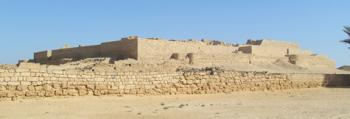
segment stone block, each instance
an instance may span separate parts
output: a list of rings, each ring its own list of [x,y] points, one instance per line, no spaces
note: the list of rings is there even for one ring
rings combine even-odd
[[[78,92],[79,96],[83,96],[88,95],[88,91],[86,90],[78,90]]]
[[[100,90],[101,95],[107,95],[109,90]]]
[[[79,92],[77,90],[73,89],[66,89],[64,90],[63,91],[63,95],[72,96],[78,96],[79,94]]]
[[[26,85],[18,85],[16,89],[18,91],[22,91],[27,90],[28,86]]]
[[[23,72],[22,71],[21,76],[26,77],[30,77],[30,72]]]
[[[46,90],[45,93],[45,97],[51,97],[55,96],[55,91],[50,90]]]
[[[17,86],[15,85],[7,85],[7,90],[10,91],[16,91]]]
[[[7,93],[9,92],[6,91],[0,91],[0,98],[3,98],[7,97]]]
[[[42,86],[43,90],[48,91],[49,91],[53,90],[52,86],[49,84],[45,84]]]
[[[16,91],[15,93],[16,97],[25,96],[25,92],[23,91]]]
[[[59,96],[63,96],[63,91],[61,90],[57,90],[53,92],[56,94],[54,95]]]
[[[30,91],[35,91],[35,86],[31,85],[30,85],[26,87],[28,88],[27,89]]]
[[[80,85],[82,86],[76,86],[76,89],[79,90],[86,90],[87,89],[85,85]]]
[[[35,91],[39,91],[43,90],[43,86],[39,85],[40,86],[35,86]]]
[[[27,81],[22,81],[21,80],[20,85],[31,85],[31,82]]]
[[[105,90],[109,89],[110,86],[108,85],[95,85],[95,89],[98,90]]]
[[[52,84],[52,87],[57,90],[57,89],[61,89],[61,85],[56,83]]]
[[[108,94],[121,94],[120,90],[116,89],[111,89],[113,90],[108,90]]]
[[[45,97],[45,91],[36,91],[37,95],[40,97]]]
[[[25,96],[30,97],[37,96],[37,93],[33,91],[29,91],[25,93]]]
[[[88,88],[86,89],[93,90],[95,89],[95,85],[89,84],[85,86]]]
[[[62,83],[61,88],[64,89],[68,89],[69,86],[68,83]]]
[[[101,90],[94,90],[93,93],[94,96],[101,96],[102,95],[100,91]]]
[[[0,86],[0,91],[6,91],[7,90],[6,87],[7,86],[1,85]]]

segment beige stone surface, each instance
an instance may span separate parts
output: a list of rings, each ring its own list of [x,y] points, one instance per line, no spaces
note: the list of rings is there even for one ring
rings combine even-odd
[[[181,63],[172,65],[175,67],[190,65],[202,66],[203,67],[217,65],[244,65],[257,64],[268,65],[280,59],[286,58],[290,58],[290,56],[298,56],[294,60],[289,62],[297,67],[306,68],[318,68],[335,69],[335,62],[326,57],[320,55],[312,54],[312,52],[300,48],[297,44],[288,42],[265,39],[261,40],[250,40],[247,44],[239,45],[234,45],[218,41],[196,40],[171,40],[156,38],[140,38],[136,36],[131,36],[127,38],[123,38],[119,41],[105,42],[100,45],[86,46],[63,49],[52,50],[52,52],[47,51],[34,53],[34,62],[44,64],[63,64],[69,62],[83,60],[89,58],[101,58],[106,57],[112,59],[110,63],[117,61],[129,59],[137,60],[139,63],[147,65],[155,65],[159,66],[172,60],[176,60]],[[176,59],[172,58],[176,53]],[[146,67],[139,67],[140,70]]]
[[[192,40],[186,41],[161,40],[157,38],[139,39],[136,35],[117,41],[107,42],[94,46],[82,46],[35,53],[35,60],[23,60],[15,65],[0,65],[0,118],[89,118],[93,119],[100,118],[130,118],[169,119],[188,118],[211,119],[215,118],[280,119],[301,119],[308,118],[315,119],[350,118],[349,98],[350,100],[349,88],[319,88],[328,87],[350,86],[350,72],[335,69],[335,62],[324,56],[314,54],[300,48],[297,44],[270,40],[250,40],[246,45],[234,45],[216,41],[209,41],[205,40],[199,41]],[[48,65],[44,63],[53,64],[58,65]],[[14,102],[6,102],[10,99]]]
[[[294,43],[269,40],[264,40],[250,41],[244,45],[235,45],[224,43],[219,41],[195,40],[189,40],[185,41],[177,40],[167,40],[156,38],[139,38],[135,35],[118,41],[106,42],[100,45],[75,47],[35,53],[35,60],[22,60],[16,65],[0,65],[0,98],[46,97],[61,96],[78,96],[93,95],[97,96],[106,95],[151,95],[196,94],[209,94],[224,93],[244,91],[267,91],[307,88],[311,88],[325,86],[346,86],[350,85],[349,76],[350,72],[343,71],[335,69],[335,63],[326,57],[313,54],[300,48]]]
[[[139,40],[138,49],[140,60],[169,60],[171,56],[173,53],[177,53],[180,55],[180,59],[185,59],[186,55],[190,53],[192,53],[196,55],[203,54],[202,56],[213,55],[224,55],[228,56],[232,55],[234,51],[238,49],[238,47],[230,45],[222,45],[224,44],[215,45],[209,44],[205,42],[197,41],[171,41],[163,39],[164,40],[146,39],[142,39],[144,40]],[[208,57],[206,58],[211,59],[215,60],[213,58]]]
[[[93,95],[97,96],[106,95],[151,95],[196,94],[209,94],[224,93],[246,91],[270,91],[292,89],[311,88],[325,86],[346,86],[350,85],[349,74],[331,74],[309,73],[272,73],[264,71],[243,71],[227,70],[217,67],[195,68],[188,68],[178,69],[178,71],[165,72],[120,72],[113,70],[97,70],[95,67],[89,70],[36,70],[23,68],[0,70],[0,79],[1,93],[0,98],[6,98],[41,97],[64,96],[76,96]]]
[[[74,119],[78,118],[91,119],[177,119],[181,118],[186,119],[272,119],[350,119],[350,88],[315,88],[313,89],[306,89],[268,92],[246,92],[226,94],[202,95],[183,95],[161,96],[123,96],[125,97],[111,96],[93,97],[89,96],[81,97],[60,98],[20,99],[13,101],[0,101],[0,118],[33,119],[44,119],[48,118],[53,119]]]

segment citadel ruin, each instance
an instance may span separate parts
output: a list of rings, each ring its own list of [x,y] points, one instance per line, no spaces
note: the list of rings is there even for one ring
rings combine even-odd
[[[22,61],[16,65],[0,65],[0,98],[35,97],[68,96],[99,95],[122,95],[126,94],[147,95],[190,94],[227,93],[238,91],[254,91],[277,90],[318,87],[323,86],[341,86],[350,85],[349,72],[336,69],[335,62],[325,56],[314,54],[311,52],[300,48],[297,44],[286,42],[267,39],[259,40],[248,40],[246,44],[241,45],[224,43],[219,41],[201,40],[189,40],[185,41],[177,40],[168,40],[157,38],[140,38],[136,36],[130,36],[117,41],[105,42],[98,45],[60,48],[60,49],[43,51],[34,53],[34,59],[27,61]]]
[[[232,45],[217,41],[176,41],[162,40],[158,38],[149,38],[143,39],[136,36],[129,36],[131,37],[124,38],[119,41],[106,42],[99,45],[74,47],[72,48],[67,48],[38,52],[34,54],[34,60],[36,63],[47,64],[63,64],[67,62],[80,60],[88,58],[97,58],[102,57],[109,58],[114,61],[129,59],[133,59],[139,61],[149,62],[156,61],[160,62],[170,60],[188,60],[187,62],[202,64],[207,64],[218,65],[226,63],[234,64],[241,63],[245,64],[258,63],[271,63],[277,60],[283,60],[300,67],[325,68],[335,68],[335,62],[324,56],[317,55],[305,50],[299,48],[297,44],[270,40],[248,40],[246,44],[242,45]]]

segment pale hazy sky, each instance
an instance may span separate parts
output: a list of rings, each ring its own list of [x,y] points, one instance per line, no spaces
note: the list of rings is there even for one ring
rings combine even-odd
[[[350,64],[350,51],[345,44],[338,42],[347,37],[342,31],[343,25],[350,25],[349,0],[283,0],[167,0],[50,0],[0,0],[0,39],[1,43],[0,52],[1,56],[0,63],[15,63],[20,59],[28,59],[33,57],[33,52],[42,50],[59,48],[66,44],[76,45],[81,44],[85,45],[94,44],[98,44],[105,41],[116,40],[129,35],[138,35],[141,37],[157,37],[179,39],[187,39],[191,38],[198,39],[205,38],[219,40],[234,43],[242,43],[251,38],[255,39],[268,38],[296,42],[302,47],[319,54],[324,54],[337,61],[338,66],[346,64]]]

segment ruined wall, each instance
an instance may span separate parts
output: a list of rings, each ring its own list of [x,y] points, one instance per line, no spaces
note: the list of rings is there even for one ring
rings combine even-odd
[[[71,48],[61,49],[56,50],[52,50],[52,54],[50,58],[52,60],[57,60],[65,58],[80,59],[96,57],[100,56],[100,47],[99,45],[96,45],[92,46],[87,46]]]
[[[34,58],[35,62],[40,63],[46,63],[48,60],[49,55],[49,51],[41,51],[43,52],[38,52],[34,53]]]
[[[138,58],[137,47],[138,40],[137,39],[129,39],[125,38],[125,39],[119,41],[107,42],[103,43],[100,45],[84,46],[80,47],[68,48],[54,50],[50,51],[46,51],[34,53],[34,59],[36,63],[47,64],[59,64],[66,63],[61,59],[68,58],[74,60],[79,60],[87,58],[104,57],[108,57],[119,60],[120,59],[132,58],[136,59]]]
[[[34,60],[36,63],[47,64],[59,64],[63,63],[62,60],[62,59],[66,58],[74,60],[78,60],[87,58],[100,57],[100,45],[93,45],[91,46],[86,46],[70,48],[59,49],[50,51],[46,51],[38,52],[34,53]]]
[[[202,42],[196,41],[191,41],[193,42],[187,41],[185,42],[181,41],[177,41],[157,40],[146,39],[142,40],[139,40],[138,48],[139,56],[140,60],[169,60],[171,56],[174,52],[179,54],[181,58],[185,58],[187,53],[193,53],[196,58],[199,55],[224,55],[222,54],[228,55],[232,55],[235,50],[237,50],[237,47],[220,45],[208,45]],[[198,57],[202,57],[204,56],[200,56]]]
[[[194,59],[194,65],[201,64],[209,66],[214,65],[219,66],[224,65],[241,64],[247,64],[252,63],[252,56],[248,54],[241,54],[233,53],[228,55],[226,54],[200,54],[196,53]]]
[[[300,49],[298,45],[294,43],[284,42],[280,41],[268,40],[262,40],[262,41],[255,43],[251,43],[247,45],[244,45],[240,46],[238,50],[244,53],[246,53],[258,56],[275,57],[284,57],[285,55],[292,54],[309,55],[313,54],[311,52],[304,50]]]
[[[262,46],[266,46],[279,47],[284,47],[295,48],[299,48],[298,44],[290,42],[281,41],[277,40],[265,39],[263,39],[261,43],[258,45]]]
[[[250,45],[252,46],[242,46],[237,49],[243,53],[246,53],[251,54],[257,56],[275,57],[283,57],[288,54],[297,54],[306,55],[310,55],[312,54],[308,51],[302,50],[298,48],[292,47],[273,46],[275,45],[268,46],[264,45],[265,46],[254,45]]]
[[[129,58],[138,59],[138,39],[136,38],[134,39],[125,39],[118,41],[109,42],[103,43],[101,44],[101,48],[100,53],[101,51],[101,57],[108,57],[116,59],[125,59]]]
[[[32,97],[70,96],[97,95],[119,94],[121,95],[125,94],[152,95],[177,94],[201,94],[224,93],[239,91],[252,91],[275,90],[305,88],[309,88],[322,86],[332,80],[326,80],[329,76],[321,74],[285,74],[258,72],[217,71],[207,70],[209,71],[196,71],[174,72],[105,72],[83,71],[50,71],[42,69],[40,70],[12,69],[10,70],[0,70],[0,98]]]
[[[112,60],[121,60],[130,58],[149,63],[158,63],[172,59],[180,60],[192,64],[215,65],[238,64],[249,64],[253,63],[257,64],[272,63],[281,58],[283,58],[287,55],[298,55],[309,56],[317,62],[314,66],[318,65],[324,67],[330,67],[332,61],[327,61],[327,58],[311,57],[311,53],[305,50],[299,49],[297,44],[285,42],[268,40],[254,41],[248,41],[248,45],[237,46],[233,45],[229,45],[216,41],[211,42],[201,41],[172,41],[156,39],[140,39],[134,35],[119,41],[107,42],[103,43],[100,45],[70,48],[35,53],[35,62],[45,64],[45,63],[52,64],[62,64],[74,60],[78,60],[87,58],[104,57],[112,58]],[[303,59],[298,62],[304,61]]]
[[[338,68],[337,69],[345,71],[350,71],[350,66],[345,65],[343,66],[342,66]]]
[[[288,58],[286,57],[277,58],[273,58],[265,56],[258,56],[249,54],[239,53],[233,53],[228,55],[226,54],[195,54],[194,61],[194,65],[201,65],[210,66],[212,65],[217,66],[224,66],[241,65],[258,64],[272,64],[278,60],[281,59],[287,59],[288,62]]]
[[[325,56],[317,55],[290,55],[289,57],[292,63],[298,66],[312,68],[328,68],[335,69],[336,67],[336,63]]]

